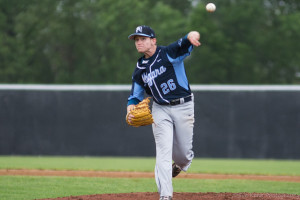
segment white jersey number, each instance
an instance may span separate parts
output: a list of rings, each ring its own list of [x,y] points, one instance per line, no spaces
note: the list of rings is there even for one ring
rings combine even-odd
[[[162,83],[160,86],[164,94],[166,94],[170,92],[171,91],[175,90],[176,88],[176,84],[175,84],[173,79],[171,79],[166,82],[168,83]]]

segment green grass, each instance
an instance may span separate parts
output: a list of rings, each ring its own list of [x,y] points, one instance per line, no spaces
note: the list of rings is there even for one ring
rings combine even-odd
[[[156,187],[154,179],[144,178],[94,178],[72,177],[35,177],[13,176],[2,176],[0,179],[0,199],[5,200],[31,199],[50,198],[72,196],[95,194],[114,193],[145,192],[156,192]],[[173,179],[174,191],[179,192],[256,192],[261,193],[265,192],[274,193],[283,193],[296,194],[300,195],[300,183],[279,182],[263,181],[235,180],[210,180],[188,179]]]
[[[118,171],[131,171],[154,172],[155,158],[109,157],[38,157],[6,156],[0,156],[0,169],[43,169],[66,170],[83,170]],[[205,159],[195,158],[189,170],[190,173],[204,173],[227,174],[245,174],[268,175],[283,175],[300,176],[300,160],[265,160],[243,159]]]
[[[157,192],[154,178],[95,178],[73,177],[43,177],[21,176],[0,176],[0,200],[21,199],[30,199],[49,198],[84,195],[94,194],[113,193],[146,192]],[[136,171],[153,172],[155,163],[155,158],[135,158],[113,157],[58,157],[4,156],[0,156],[0,169],[41,169],[64,170],[90,170],[113,171]],[[300,160],[263,160],[241,159],[205,159],[195,158],[189,171],[191,173],[242,174],[275,175],[283,175],[300,176]],[[173,179],[174,192],[260,192],[297,194],[300,195],[300,183],[244,180],[210,180],[188,179]]]
[[[43,169],[66,170],[80,170],[115,171],[153,171],[155,163],[155,158],[137,158],[115,157],[49,157],[45,156],[41,157],[21,156],[0,156],[0,169]]]
[[[201,173],[225,174],[240,174],[261,175],[281,175],[300,176],[300,160],[265,160],[243,159],[195,159],[190,168],[190,172]]]

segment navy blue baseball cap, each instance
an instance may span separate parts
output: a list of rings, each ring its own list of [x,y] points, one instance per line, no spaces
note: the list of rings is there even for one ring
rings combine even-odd
[[[132,39],[133,40],[135,36],[143,36],[153,38],[155,38],[155,34],[154,30],[151,27],[143,25],[142,26],[138,26],[135,31],[136,32],[128,36],[128,39]]]

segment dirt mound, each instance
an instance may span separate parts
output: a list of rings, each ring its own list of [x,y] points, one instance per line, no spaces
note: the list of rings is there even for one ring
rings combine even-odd
[[[207,193],[174,193],[173,200],[248,200],[252,199],[259,200],[300,200],[300,195],[283,194],[261,193],[215,193],[209,192]],[[158,193],[124,193],[120,194],[106,194],[96,195],[74,196],[58,198],[48,199],[46,200],[140,200],[138,199],[147,200],[158,200],[159,198]]]

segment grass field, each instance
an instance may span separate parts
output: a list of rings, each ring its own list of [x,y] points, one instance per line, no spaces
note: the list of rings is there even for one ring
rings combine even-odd
[[[155,158],[149,157],[151,158],[113,157],[47,157],[45,156],[41,157],[19,156],[0,156],[0,169],[43,169],[66,170],[88,170],[111,171],[131,171],[154,172]],[[205,159],[195,158],[189,170],[192,173],[205,173],[228,174],[245,174],[268,175],[285,175],[300,176],[300,160],[265,160],[243,159]]]
[[[144,192],[156,192],[156,187],[154,179],[150,178],[95,178],[73,177],[55,177],[9,176],[0,176],[0,199],[29,199],[48,198],[94,194],[113,193]],[[0,156],[0,169],[37,169],[72,170],[128,171],[133,171],[152,172],[154,167],[155,162],[154,158],[95,157],[33,157],[11,156]],[[300,176],[300,160],[261,160],[239,159],[203,159],[195,158],[189,172],[194,173],[240,174],[275,175],[279,175]],[[191,179],[173,179],[174,191],[179,192],[259,192],[296,194],[300,195],[300,183],[290,182],[257,181],[249,180],[213,180]]]

